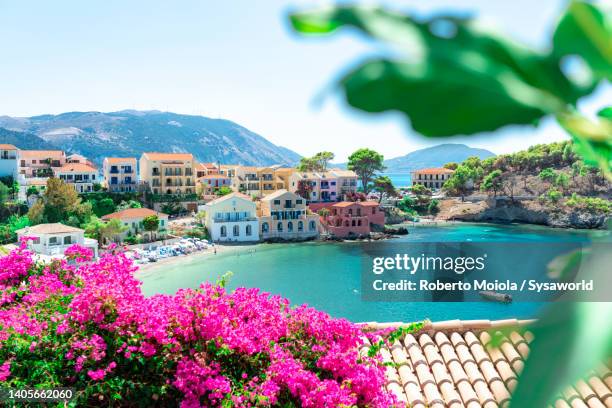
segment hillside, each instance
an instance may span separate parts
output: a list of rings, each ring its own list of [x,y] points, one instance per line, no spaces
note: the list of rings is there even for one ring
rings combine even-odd
[[[584,164],[573,150],[572,142],[558,142],[545,145],[534,145],[527,150],[483,160],[470,159],[461,163],[452,178],[447,183],[446,192],[449,198],[441,202],[438,219],[495,222],[521,222],[567,228],[605,228],[612,213],[612,185],[597,168]],[[459,180],[470,179],[468,183]]]
[[[231,163],[250,165],[270,165],[275,164],[292,165],[299,161],[300,155],[288,149],[275,145],[259,135],[229,120],[208,118],[201,116],[185,115],[168,112],[127,110],[116,112],[72,112],[55,115],[46,115],[23,118],[0,116],[0,128],[11,130],[0,132],[0,143],[12,143],[21,148],[55,148],[84,155],[99,164],[107,156],[137,156],[146,151],[191,152],[199,161]]]
[[[485,149],[473,148],[463,144],[446,143],[414,151],[403,156],[391,159],[385,160],[386,173],[409,173],[417,169],[421,168],[440,167],[449,162],[461,162],[472,156],[476,156],[482,159],[495,156],[495,154]]]
[[[7,144],[11,144],[17,146],[22,149],[53,149],[54,147],[50,144],[44,140],[35,135],[30,133],[18,132],[0,128],[0,143]]]

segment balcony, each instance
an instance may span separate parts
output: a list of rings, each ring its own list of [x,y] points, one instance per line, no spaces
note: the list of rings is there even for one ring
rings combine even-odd
[[[239,217],[233,218],[235,217],[225,218],[221,218],[215,217],[213,219],[215,223],[227,223],[238,222],[253,221],[257,221],[257,217]]]

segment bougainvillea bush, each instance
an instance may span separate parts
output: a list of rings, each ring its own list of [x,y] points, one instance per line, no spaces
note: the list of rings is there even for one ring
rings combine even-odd
[[[332,319],[326,314],[304,306],[292,308],[286,299],[242,287],[229,294],[221,285],[204,284],[198,289],[184,289],[173,295],[143,296],[140,283],[133,275],[137,267],[119,251],[108,252],[92,263],[88,249],[74,247],[67,251],[68,259],[45,264],[34,262],[31,254],[22,246],[0,260],[0,387],[73,387],[78,397],[69,404],[76,406],[223,406],[335,407],[339,406],[388,407],[395,403],[384,389],[384,367],[376,358],[360,355],[358,348],[363,334],[357,326],[345,320]]]

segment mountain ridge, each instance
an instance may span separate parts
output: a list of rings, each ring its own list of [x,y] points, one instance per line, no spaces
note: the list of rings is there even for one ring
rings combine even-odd
[[[123,110],[114,112],[78,111],[22,117],[0,116],[0,127],[5,129],[5,137],[0,133],[0,142],[10,139],[21,148],[35,148],[37,143],[44,149],[61,149],[68,152],[83,154],[99,165],[106,156],[126,155],[139,157],[144,151],[188,152],[194,154],[197,160],[204,162],[219,162],[249,165],[295,165],[302,156],[287,148],[273,144],[262,136],[230,120],[209,118],[204,116],[176,114],[171,112]],[[28,139],[32,139],[35,143],[28,143]]]
[[[413,151],[403,156],[385,160],[384,163],[386,167],[385,173],[397,173],[410,172],[422,168],[441,167],[445,164],[451,162],[455,162],[459,163],[471,156],[476,156],[482,159],[495,156],[494,153],[486,149],[478,148],[474,148],[464,144],[454,143],[443,143],[437,145]]]

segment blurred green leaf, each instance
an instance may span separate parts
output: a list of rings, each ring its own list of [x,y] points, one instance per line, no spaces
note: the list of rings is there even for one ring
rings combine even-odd
[[[534,335],[534,339],[530,346],[531,350],[523,371],[519,377],[518,385],[514,392],[511,407],[545,407],[556,394],[585,375],[599,363],[608,359],[612,340],[612,328],[609,321],[612,311],[612,303],[576,303],[563,301],[552,304],[531,329]]]
[[[572,1],[567,10],[560,20],[553,37],[553,53],[559,58],[568,55],[580,55],[598,77],[612,79],[612,11],[605,8],[605,4],[597,4],[584,1]]]
[[[514,391],[511,407],[544,407],[554,399],[557,394],[581,378],[585,377],[598,363],[606,363],[612,356],[612,326],[609,321],[612,314],[612,302],[581,302],[580,294],[570,292],[564,295],[564,299],[551,304],[539,317],[537,322],[528,328],[535,336],[530,345],[531,351],[519,378],[517,387]],[[578,279],[592,279],[595,283],[595,292],[590,295],[595,299],[609,299],[609,287],[605,284],[609,279],[609,266],[612,261],[612,253],[602,250],[596,250],[591,252],[584,266],[580,270]]]
[[[572,137],[574,141],[574,148],[583,158],[586,163],[600,168],[602,172],[607,178],[612,180],[612,108],[608,107],[601,110],[598,114],[598,120],[594,121],[588,119],[577,114],[562,114],[557,116],[558,122]]]
[[[376,7],[344,6],[291,14],[290,18],[296,31],[306,34],[329,34],[344,26],[350,26],[373,38],[398,46],[401,53],[397,58],[379,58],[367,61],[351,71],[340,82],[348,103],[356,108],[369,112],[400,111],[407,115],[416,131],[427,136],[447,136],[491,131],[510,124],[532,124],[545,115],[565,110],[568,104],[574,104],[578,98],[593,91],[594,83],[579,85],[572,82],[562,73],[558,59],[523,47],[499,35],[484,29],[471,20],[448,17],[438,17],[421,21],[408,16]]]

